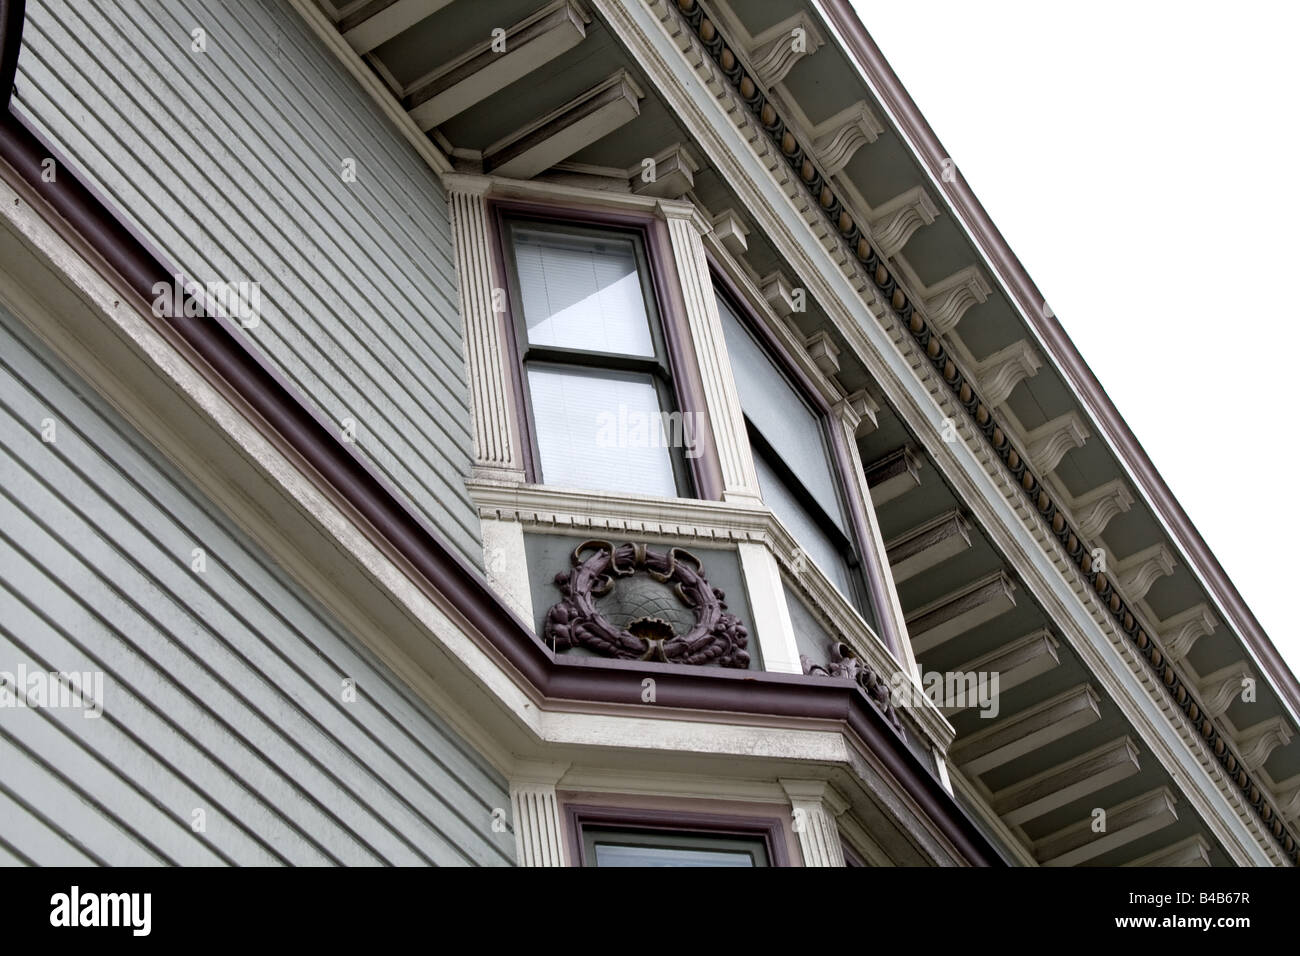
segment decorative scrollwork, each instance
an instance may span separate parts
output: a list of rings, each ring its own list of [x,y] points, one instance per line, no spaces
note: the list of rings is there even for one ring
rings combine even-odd
[[[853,680],[862,688],[869,698],[896,729],[902,732],[902,724],[893,706],[890,685],[877,672],[854,655],[851,649],[842,641],[831,645],[830,652],[831,660],[828,665],[817,664],[805,655],[799,655],[805,675],[818,674],[829,677],[843,677]]]
[[[747,631],[735,615],[726,612],[725,593],[709,584],[699,558],[680,547],[658,552],[640,544],[626,543],[616,547],[609,541],[589,540],[579,545],[572,554],[573,570],[557,574],[555,582],[564,597],[547,612],[543,636],[557,651],[580,647],[606,657],[737,668],[748,668]],[[611,621],[599,605],[599,599],[613,592],[617,582],[642,573],[667,587],[694,617],[694,624],[680,634],[667,614],[634,616],[623,626]]]

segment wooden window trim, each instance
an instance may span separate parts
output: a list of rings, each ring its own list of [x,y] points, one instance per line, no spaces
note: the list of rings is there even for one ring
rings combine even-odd
[[[508,222],[522,220],[578,230],[620,232],[637,239],[639,259],[647,271],[641,280],[652,322],[652,337],[662,345],[671,401],[666,409],[693,415],[705,425],[696,432],[699,456],[691,459],[674,448],[673,463],[680,498],[722,500],[721,466],[704,395],[704,389],[681,295],[674,286],[675,266],[664,221],[651,212],[614,211],[600,207],[502,199],[487,200],[493,268],[503,281],[504,311],[499,317],[514,410],[520,430],[525,482],[541,484],[540,465],[524,364],[526,330],[518,301],[517,278],[507,246],[509,242]],[[545,354],[545,347],[527,346],[531,353]],[[578,350],[562,350],[567,357],[579,359]],[[618,364],[627,361],[627,356],[607,356]],[[580,357],[596,359],[601,353],[582,353]],[[615,366],[604,364],[595,367],[610,368]]]
[[[574,866],[592,866],[595,862],[587,859],[583,827],[636,829],[672,833],[711,836],[736,836],[763,840],[770,866],[783,867],[791,865],[786,849],[784,820],[778,818],[627,807],[568,804],[565,808],[570,859]]]
[[[859,512],[861,504],[850,483],[854,479],[848,454],[836,422],[836,412],[783,346],[745,303],[745,298],[721,266],[710,257],[710,270],[715,292],[725,300],[741,323],[820,420],[836,491],[849,529],[834,528],[821,504],[814,499],[760,434],[756,439],[746,417],[745,439],[750,443],[751,454],[761,451],[769,465],[774,467],[814,520],[836,540],[842,540],[849,548],[844,555],[855,594],[845,596],[860,612],[874,631],[880,635],[880,620],[888,606],[873,588],[866,562],[876,559],[867,530],[866,517]]]

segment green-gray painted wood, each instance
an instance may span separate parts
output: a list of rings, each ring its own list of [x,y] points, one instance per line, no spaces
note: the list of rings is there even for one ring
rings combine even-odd
[[[800,653],[816,664],[826,665],[830,662],[831,650],[836,642],[825,628],[814,616],[797,594],[783,582],[786,603],[789,611],[797,647]]]
[[[480,528],[464,485],[473,450],[447,199],[434,175],[288,5],[264,0],[77,0],[33,0],[29,2],[14,105],[38,131],[173,268],[196,280],[261,283],[261,323],[243,333],[333,423],[355,419],[357,447],[468,560],[481,567]],[[192,52],[194,30],[204,30],[206,52]],[[343,181],[343,161],[355,160],[356,182]]]
[[[52,864],[372,864],[507,865],[514,862],[513,835],[492,832],[492,811],[510,807],[505,781],[140,435],[11,316],[0,311],[0,620],[0,671],[103,671],[103,714],[98,719],[69,708],[0,708],[0,862]],[[344,701],[343,679],[355,681],[356,701]],[[207,569],[193,570],[194,548],[203,548]],[[205,812],[205,833],[191,827],[196,808]],[[55,442],[42,441],[44,420],[53,420]]]

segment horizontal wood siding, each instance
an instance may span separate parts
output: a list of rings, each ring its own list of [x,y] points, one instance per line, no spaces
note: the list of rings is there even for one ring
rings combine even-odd
[[[507,865],[514,862],[513,836],[492,831],[493,810],[510,807],[505,781],[142,437],[8,314],[0,313],[0,564],[0,671],[104,672],[103,715],[94,719],[78,708],[0,708],[0,864],[370,864]],[[355,682],[355,702],[344,700],[344,679]],[[205,832],[193,830],[195,809],[205,816]],[[195,548],[202,548],[206,569],[194,570]],[[52,422],[54,442],[42,440]]]
[[[433,174],[286,3],[258,0],[29,0],[14,107],[175,269],[200,282],[260,282],[261,323],[243,333],[342,431],[345,418],[356,421],[356,446],[471,563],[481,567],[480,532],[464,483],[473,451],[447,198]],[[206,52],[193,52],[194,30],[202,30]],[[344,160],[355,162],[355,182],[343,180]]]

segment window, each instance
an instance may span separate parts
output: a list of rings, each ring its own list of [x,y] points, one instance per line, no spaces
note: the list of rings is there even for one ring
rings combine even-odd
[[[766,841],[762,837],[745,835],[684,833],[646,829],[605,829],[583,828],[584,858],[586,865],[602,867],[750,867],[769,866]]]
[[[745,325],[726,298],[717,296],[727,347],[745,418],[763,500],[799,544],[804,553],[853,605],[867,611],[858,569],[859,565],[837,471],[828,444],[825,418],[811,404]]]
[[[677,411],[671,370],[642,237],[636,230],[603,229],[514,218],[504,220],[504,237],[525,398],[530,421],[535,480],[549,484],[665,497],[690,496],[691,484],[686,458],[695,457],[696,421]]]
[[[579,866],[789,866],[788,812],[773,806],[768,814],[723,814],[687,809],[691,801],[685,801],[676,809],[566,804],[565,809],[567,837],[571,862]]]

